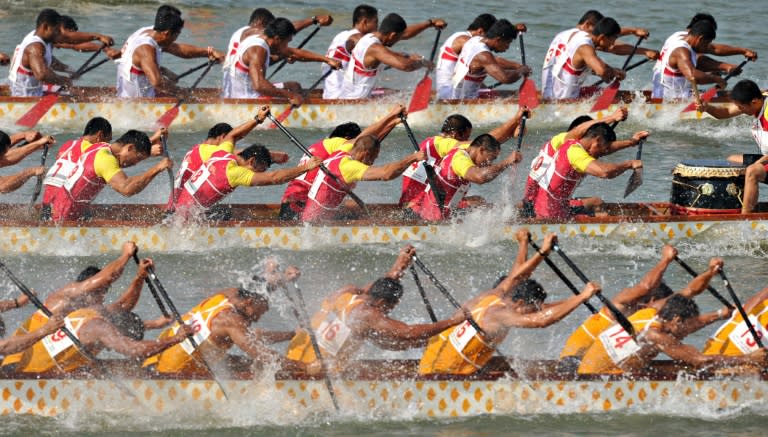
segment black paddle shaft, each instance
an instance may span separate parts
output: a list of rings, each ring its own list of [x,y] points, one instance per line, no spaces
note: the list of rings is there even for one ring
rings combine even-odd
[[[759,348],[764,348],[761,338],[760,334],[757,333],[753,324],[749,319],[748,315],[744,309],[731,285],[724,271],[722,269],[718,272],[723,280],[725,286],[738,311],[746,324],[749,331],[753,337],[756,343]]]
[[[432,322],[436,323],[438,320],[430,302],[427,296],[414,265],[411,265],[410,270],[414,281],[416,285],[423,302]]]
[[[319,24],[297,47],[297,49],[302,49],[314,36],[320,29]],[[267,79],[270,79],[287,64],[288,60],[284,59],[272,72]]]
[[[430,188],[434,193],[442,215],[444,209],[445,199],[445,192],[438,187],[436,173],[434,168],[426,159],[423,163],[427,177],[428,184]],[[420,148],[414,134],[407,121],[406,115],[401,113],[400,118],[404,128],[415,151],[419,152]]]
[[[636,335],[632,324],[623,313],[616,308],[615,305],[600,292],[595,294],[598,298],[609,310],[613,315],[617,322],[623,327],[625,331],[633,337]],[[561,249],[556,243],[553,247],[553,249],[569,266],[574,272],[585,284],[590,282],[584,273],[580,269]]]
[[[631,59],[632,59],[636,52],[638,48],[640,43],[643,41],[644,37],[640,36],[633,47],[633,48],[631,52],[627,57],[622,67],[622,71],[628,71],[628,66]],[[600,80],[592,85],[592,86],[596,86],[600,85],[605,82],[603,81],[605,80],[601,79]]]
[[[157,305],[161,312],[164,317],[169,317],[169,314],[152,280],[148,277],[146,277],[145,282],[149,289]],[[133,258],[137,266],[138,266],[140,262],[138,256],[134,251]]]
[[[540,253],[543,257],[545,262],[550,268],[563,282],[571,291],[574,295],[578,295],[581,293],[578,289],[562,271],[557,266],[549,257],[544,255],[541,251],[539,246],[531,239],[529,237],[529,242],[533,249]],[[582,303],[593,315],[599,312],[590,302],[586,301]]]
[[[82,76],[89,66],[94,59],[100,54],[102,50],[105,46],[103,44],[100,49],[95,51],[86,61],[81,67],[80,67],[70,76],[71,80],[75,80]]]
[[[712,286],[708,284],[707,290],[718,300],[724,305],[731,309],[735,309],[734,305],[730,302],[720,293]],[[698,273],[693,269],[683,260],[676,256],[675,261],[688,273],[693,277],[697,277]]]
[[[213,64],[214,61],[209,60],[205,62],[184,72],[176,76],[176,82],[177,82],[183,78],[195,72],[208,66]]]
[[[34,205],[42,190],[42,186],[44,177],[44,175],[39,175],[37,179],[30,205]],[[47,143],[44,147],[41,157],[41,161],[40,165],[45,167],[46,162],[49,151],[49,146]]]
[[[519,132],[517,144],[516,151],[519,152],[521,151],[524,135],[525,128],[528,115],[526,114],[528,113],[523,113],[523,114],[520,120],[519,128]]]

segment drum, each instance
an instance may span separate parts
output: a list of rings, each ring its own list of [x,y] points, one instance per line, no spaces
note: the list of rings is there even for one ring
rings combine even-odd
[[[672,203],[672,213],[680,215],[711,214],[736,214],[741,213],[746,167],[723,160],[688,160],[680,163],[674,168],[670,202]]]

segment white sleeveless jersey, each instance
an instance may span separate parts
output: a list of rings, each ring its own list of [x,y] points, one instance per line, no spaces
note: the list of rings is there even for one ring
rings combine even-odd
[[[327,57],[339,60],[342,65],[341,69],[331,72],[324,82],[323,99],[337,99],[341,94],[344,81],[345,72],[351,56],[346,47],[347,40],[352,36],[361,32],[356,29],[352,29],[341,32],[334,37],[326,53]],[[322,66],[322,73],[325,74],[329,71],[331,67],[324,63]]]
[[[244,32],[250,28],[250,26],[244,26],[233,33],[229,41],[225,58],[222,64],[222,90],[221,95],[224,96],[231,94],[231,85],[229,73],[229,70],[234,60]]]
[[[652,98],[657,98],[672,99],[687,98],[691,96],[691,87],[689,82],[679,69],[672,68],[669,64],[669,59],[672,52],[679,48],[686,48],[690,53],[691,60],[694,67],[697,65],[697,54],[685,40],[687,33],[677,32],[668,38],[663,46],[659,56],[659,60],[654,67]]]
[[[341,93],[338,98],[341,99],[355,99],[368,98],[377,82],[378,71],[382,68],[381,64],[376,68],[369,68],[365,67],[364,62],[365,55],[368,49],[374,45],[381,45],[381,41],[371,33],[362,36],[352,51],[350,60],[344,74],[344,80]]]
[[[768,109],[768,95],[764,95],[764,104],[757,118],[755,119],[751,128],[751,132],[756,142],[761,154],[768,155],[768,120],[766,120],[766,112]]]
[[[460,56],[453,50],[452,45],[458,37],[465,36],[471,37],[470,31],[461,31],[451,35],[440,48],[438,59],[435,69],[437,96],[440,99],[447,99],[451,97],[452,83],[452,79],[456,63]]]
[[[456,99],[470,99],[477,98],[481,86],[484,80],[487,75],[484,70],[480,73],[470,74],[469,69],[472,61],[478,54],[491,51],[483,41],[484,37],[476,36],[469,39],[464,45],[461,53],[455,66],[452,78],[452,89],[451,98]]]
[[[564,53],[566,46],[571,37],[580,30],[577,28],[573,28],[557,34],[550,44],[545,57],[542,69],[542,74],[541,78],[542,82],[542,94],[544,98],[552,98],[552,90],[554,78],[552,72],[557,59]]]
[[[52,62],[52,45],[44,41],[33,31],[26,35],[22,41],[16,48],[14,52],[8,77],[11,89],[11,95],[20,97],[27,96],[42,96],[44,84],[34,77],[33,72],[22,65],[23,56],[24,52],[29,45],[35,43],[41,43],[45,46],[44,58],[46,65],[50,66]]]
[[[149,45],[154,48],[158,67],[161,65],[162,55],[162,50],[158,44],[152,37],[145,33],[140,33],[134,37],[130,37],[117,66],[117,93],[118,97],[155,97],[155,90],[149,81],[145,73],[139,68],[132,64],[133,55],[136,49],[144,45]]]
[[[573,58],[577,50],[584,45],[594,46],[591,36],[587,32],[579,31],[571,35],[570,39],[566,43],[565,48],[561,55],[557,57],[552,68],[552,94],[551,98],[558,99],[569,99],[578,98],[581,86],[586,77],[587,66],[577,70],[573,64]]]
[[[249,74],[249,67],[243,63],[243,56],[247,50],[253,47],[262,47],[266,52],[264,63],[264,72],[268,69],[270,62],[270,57],[271,53],[269,45],[261,36],[254,35],[248,37],[240,42],[235,57],[229,69],[229,87],[228,94],[222,97],[235,98],[257,98],[261,96],[253,87],[253,83]]]

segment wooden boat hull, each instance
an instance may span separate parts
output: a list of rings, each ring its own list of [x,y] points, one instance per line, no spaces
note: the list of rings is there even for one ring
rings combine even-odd
[[[176,104],[175,98],[147,98],[128,100],[115,98],[112,88],[75,88],[77,92],[82,92],[80,97],[62,96],[38,123],[38,129],[81,130],[91,117],[100,116],[107,118],[117,128],[151,127],[160,116]],[[408,101],[410,94],[388,93],[375,99],[355,100],[326,100],[314,97],[291,113],[284,123],[287,127],[328,129],[346,121],[355,121],[363,125],[368,125],[383,117],[394,104]],[[288,102],[280,99],[220,99],[216,89],[205,89],[197,92],[197,100],[182,104],[173,125],[175,129],[190,130],[204,129],[224,120],[246,120],[253,117],[262,103],[269,102],[273,105],[272,113],[279,114],[288,108]],[[458,113],[465,115],[477,126],[503,122],[511,116],[517,102],[515,93],[499,92],[491,97],[464,101],[435,101],[425,110],[409,115],[409,123],[414,127],[438,127],[449,114]],[[646,117],[671,117],[686,119],[701,119],[703,114],[695,112],[680,113],[687,103],[665,103],[650,99],[648,92],[637,91],[620,93],[614,105],[593,115],[600,118],[611,113],[621,104],[630,107],[631,113]],[[533,128],[538,123],[557,120],[568,123],[574,116],[590,112],[594,99],[563,102],[545,102],[535,110],[535,114],[530,123]],[[0,116],[9,124],[20,118],[37,102],[37,98],[9,97],[7,87],[0,87]]]

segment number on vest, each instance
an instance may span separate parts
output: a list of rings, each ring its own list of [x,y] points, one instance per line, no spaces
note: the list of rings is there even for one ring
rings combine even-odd
[[[42,344],[49,355],[53,360],[59,354],[75,345],[70,338],[65,333],[63,329],[58,329],[57,331],[45,337],[41,340]],[[65,318],[64,323],[65,323],[65,327],[77,337],[77,333],[74,328],[69,318]]]
[[[197,346],[200,346],[206,339],[210,337],[211,332],[207,323],[200,312],[196,312],[187,320],[185,322],[193,327],[194,331],[193,338]],[[188,339],[179,344],[190,356],[196,349],[192,344]],[[179,327],[177,327],[174,332],[178,332]]]
[[[351,332],[350,328],[332,312],[331,312],[316,330],[316,336],[320,347],[333,356],[336,356],[346,342]]]
[[[471,325],[469,321],[465,321],[453,329],[449,335],[449,341],[456,351],[461,353],[470,341],[477,333],[476,329]]]
[[[732,331],[729,336],[729,340],[744,354],[750,353],[758,350],[758,346],[753,336],[747,326],[746,322],[742,320]],[[766,330],[755,316],[749,315],[749,319],[756,332],[758,337],[762,340],[765,336]]]
[[[618,365],[626,359],[638,352],[640,348],[633,338],[617,323],[600,334],[599,339],[602,343],[606,352],[612,360],[614,364]]]

